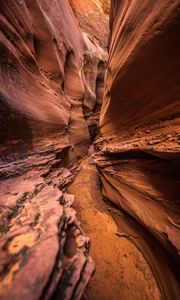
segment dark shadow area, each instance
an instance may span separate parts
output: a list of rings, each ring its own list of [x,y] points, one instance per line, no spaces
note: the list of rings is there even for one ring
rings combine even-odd
[[[33,149],[32,141],[32,133],[28,123],[28,120],[25,115],[21,114],[21,113],[16,111],[12,108],[11,108],[2,95],[0,95],[0,150],[1,148],[0,155],[0,159],[3,161],[13,161],[20,157],[27,157],[29,152]]]

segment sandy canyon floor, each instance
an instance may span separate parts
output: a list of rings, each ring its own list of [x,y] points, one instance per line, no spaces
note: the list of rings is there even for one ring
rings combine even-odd
[[[147,261],[140,250],[128,238],[141,239],[141,237],[136,235],[138,233],[130,234],[130,228],[127,221],[127,216],[125,219],[122,213],[103,201],[101,191],[99,176],[95,165],[88,159],[84,159],[81,163],[81,168],[78,174],[69,189],[69,193],[75,194],[76,199],[75,206],[78,216],[82,223],[83,228],[91,240],[91,246],[90,253],[96,264],[96,271],[85,291],[84,295],[84,299],[95,300],[106,300],[129,299],[133,300],[146,299],[161,299],[160,291],[155,278]],[[118,226],[115,221],[114,217],[119,219]]]

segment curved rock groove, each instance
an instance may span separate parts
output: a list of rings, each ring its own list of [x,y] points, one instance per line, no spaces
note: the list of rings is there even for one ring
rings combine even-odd
[[[179,81],[180,51],[179,26],[180,1],[92,0],[0,0],[0,299],[55,300],[110,300],[125,299],[130,300],[179,299],[179,185],[180,149],[179,145],[180,87]]]

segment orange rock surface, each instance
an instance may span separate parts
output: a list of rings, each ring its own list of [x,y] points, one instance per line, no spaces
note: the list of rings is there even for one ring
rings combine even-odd
[[[180,148],[179,144],[180,96],[180,41],[179,37],[180,13],[180,0],[173,1],[101,0],[0,0],[0,299],[5,300],[27,299],[32,300],[72,299],[109,300],[121,298],[129,300],[179,299],[179,225]],[[90,241],[84,230],[86,230],[93,244],[89,255]],[[95,262],[97,267],[96,276],[90,281],[95,270]],[[90,157],[80,163],[80,159],[86,155]],[[100,116],[100,133],[98,123]]]
[[[180,132],[179,128],[180,104],[179,98],[180,92],[180,87],[179,83],[180,77],[178,70],[180,66],[180,42],[178,29],[180,24],[179,14],[180,10],[180,1],[123,1],[111,1],[110,25],[109,58],[105,83],[105,92],[103,104],[100,116],[100,122],[102,138],[99,142],[99,154],[97,160],[103,186],[103,195],[134,218],[149,231],[152,235],[172,256],[172,266],[174,259],[179,265],[179,251],[180,247],[179,240],[179,166],[180,148],[178,140]],[[178,300],[178,292],[176,287],[176,295],[171,297]]]
[[[76,12],[71,1],[53,1],[50,6],[49,1],[10,1],[0,1],[1,12],[0,21],[1,34],[0,39],[1,47],[0,74],[1,98],[0,107],[1,125],[0,136],[1,150],[3,157],[7,156],[8,151],[12,154],[17,152],[17,156],[28,152],[39,152],[44,147],[49,151],[56,148],[55,144],[63,146],[70,145],[70,157],[83,155],[87,152],[87,148],[90,137],[89,132],[93,135],[96,131],[99,108],[99,104],[102,100],[104,73],[107,57],[108,18],[97,4],[88,8],[91,15],[96,11],[94,22],[99,18],[104,19],[103,33],[92,28],[92,32],[87,32],[85,24],[90,21],[84,11],[88,4],[84,5],[82,9],[83,23],[80,28]],[[99,98],[98,103],[96,99],[97,93]]]
[[[94,271],[94,263],[89,254],[89,239],[84,232],[76,216],[76,212],[72,207],[75,197],[66,193],[66,187],[71,182],[78,170],[78,159],[86,153],[91,139],[96,134],[98,118],[103,95],[104,77],[107,55],[108,17],[96,2],[92,7],[83,6],[79,16],[71,1],[47,0],[0,0],[0,153],[0,284],[0,299],[72,299],[80,299],[88,282]],[[89,32],[86,25],[89,21],[85,11],[86,7],[92,16],[95,11],[94,22],[98,23],[98,18],[104,19],[102,34],[93,27]],[[82,15],[83,25],[79,22]]]

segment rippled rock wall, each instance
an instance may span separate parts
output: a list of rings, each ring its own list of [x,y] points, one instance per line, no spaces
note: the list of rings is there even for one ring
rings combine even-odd
[[[99,142],[100,154],[98,160],[103,186],[103,194],[133,217],[149,231],[172,255],[179,262],[178,252],[180,248],[179,239],[179,223],[178,219],[179,213],[179,167],[180,149],[178,141],[179,131],[180,101],[179,103],[180,88],[179,81],[180,77],[178,70],[180,66],[180,42],[178,29],[180,24],[179,14],[180,10],[180,1],[119,1],[113,0],[111,4],[110,26],[111,30],[109,46],[109,60],[107,69],[104,100],[100,117],[101,131],[103,138]]]
[[[93,6],[86,5],[86,10],[80,6],[81,1],[51,1],[51,5],[46,1],[16,1],[10,0],[5,2],[0,0],[1,13],[0,22],[1,33],[0,38],[0,87],[0,107],[1,125],[0,136],[1,151],[3,158],[3,166],[11,157],[11,161],[17,160],[18,157],[27,156],[31,153],[39,153],[44,147],[47,151],[56,150],[61,144],[61,148],[68,145],[70,159],[83,155],[87,152],[90,136],[95,134],[97,127],[97,121],[99,110],[99,105],[102,101],[102,93],[104,82],[104,73],[107,57],[108,18],[98,1],[93,2]],[[94,17],[90,32],[86,28],[89,21],[88,16],[94,12]],[[103,25],[103,33],[97,30],[99,17],[104,20]]]
[[[74,200],[74,196],[67,193],[66,189],[78,171],[78,159],[86,154],[91,140],[97,132],[98,124],[98,117],[102,100],[104,81],[104,74],[107,58],[108,16],[101,1],[94,1],[92,6],[80,7],[81,1],[59,0],[10,0],[6,1],[0,0],[0,153],[0,268],[0,299],[6,299],[65,299],[80,299],[88,282],[94,271],[94,262],[89,256],[89,240],[76,217],[76,212],[72,207]],[[103,33],[98,30],[98,18],[103,19]],[[91,23],[91,30],[89,31],[86,24],[90,22],[89,15],[94,16]]]

